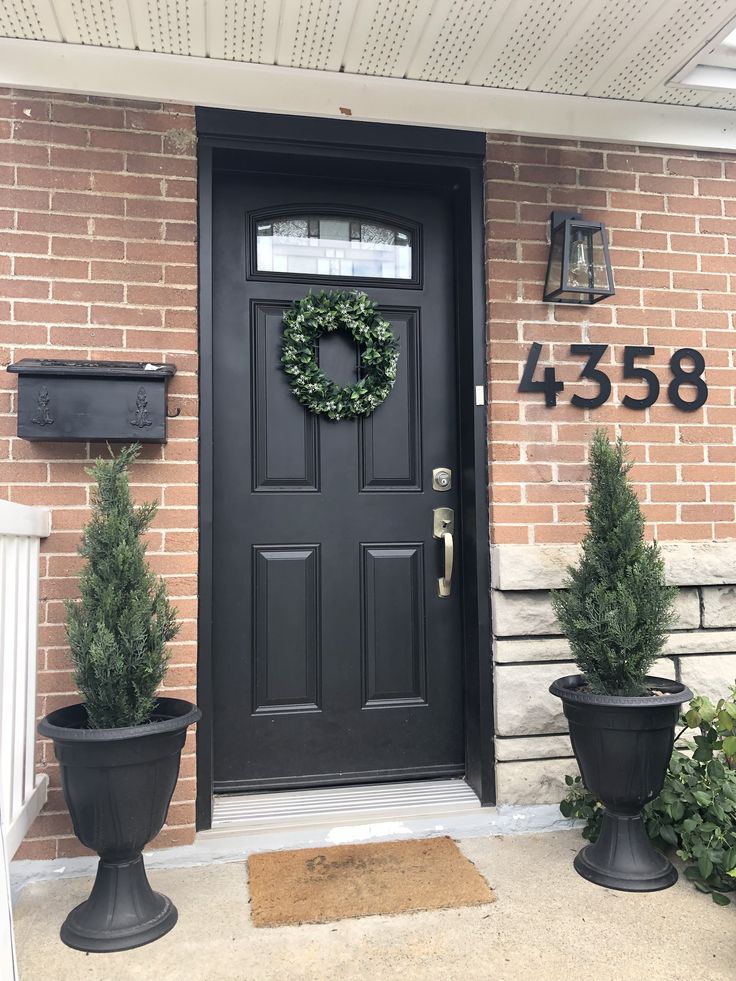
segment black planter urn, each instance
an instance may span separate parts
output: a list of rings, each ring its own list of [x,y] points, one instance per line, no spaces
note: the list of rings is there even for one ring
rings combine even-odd
[[[692,693],[682,683],[654,677],[647,678],[647,684],[655,694],[635,697],[598,695],[579,690],[586,683],[582,674],[558,678],[550,687],[550,692],[562,700],[573,749],[585,787],[604,805],[601,832],[596,842],[583,848],[574,859],[574,867],[581,876],[599,885],[619,890],[643,892],[665,889],[677,882],[677,870],[649,840],[641,814],[642,808],[660,794],[673,748],[675,727],[682,703],[692,698]]]
[[[70,947],[87,952],[111,952],[133,948],[152,942],[172,929],[177,920],[177,910],[169,898],[152,890],[145,873],[142,851],[163,826],[179,772],[180,758],[188,726],[201,719],[201,710],[187,701],[161,697],[150,724],[112,729],[89,729],[85,706],[79,703],[50,713],[39,723],[39,734],[53,740],[56,757],[60,765],[62,787],[77,838],[100,856],[95,883],[88,899],[70,912],[60,930],[61,940]]]

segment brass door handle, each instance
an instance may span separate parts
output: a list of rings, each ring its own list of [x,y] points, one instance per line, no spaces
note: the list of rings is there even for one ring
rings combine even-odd
[[[454,542],[453,538],[454,528],[454,511],[449,508],[436,508],[433,512],[433,533],[434,537],[442,540],[444,555],[444,575],[438,579],[438,596],[443,598],[451,596],[451,582],[453,573],[454,555]]]
[[[448,597],[451,593],[451,583],[453,570],[454,550],[453,535],[446,531],[442,536],[444,544],[444,577],[438,579],[438,595],[441,597]]]

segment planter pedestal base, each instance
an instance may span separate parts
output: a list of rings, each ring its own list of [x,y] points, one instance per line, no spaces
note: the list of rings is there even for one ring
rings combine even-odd
[[[596,884],[617,890],[643,892],[662,890],[675,884],[678,878],[677,871],[667,858],[652,845],[648,837],[641,815],[619,815],[604,809],[601,831],[596,842],[583,848],[574,859],[574,867],[582,877]]]
[[[169,898],[153,891],[147,879],[142,855],[121,863],[100,860],[94,885],[89,898],[69,913],[59,933],[65,945],[86,952],[110,952],[126,950],[144,945],[157,939],[171,930],[177,922],[177,910]]]

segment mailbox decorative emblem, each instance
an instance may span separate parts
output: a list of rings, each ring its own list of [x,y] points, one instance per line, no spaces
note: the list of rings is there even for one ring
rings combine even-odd
[[[50,413],[50,396],[47,386],[42,386],[39,390],[36,402],[37,409],[31,421],[34,425],[44,426],[53,425],[54,419]]]
[[[148,414],[148,400],[145,389],[142,385],[138,390],[136,398],[135,413],[133,417],[129,420],[131,425],[141,429],[152,426],[152,421]]]

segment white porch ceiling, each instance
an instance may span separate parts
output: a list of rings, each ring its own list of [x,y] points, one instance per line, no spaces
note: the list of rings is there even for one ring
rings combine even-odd
[[[0,7],[0,37],[133,50],[333,72],[641,102],[736,108],[736,93],[713,93],[668,84],[669,80],[736,17],[736,0],[2,0]]]
[[[251,110],[483,130],[499,130],[537,135],[736,151],[736,106],[736,90],[695,88],[682,83],[690,67],[722,54],[720,43],[736,26],[736,0],[0,0],[0,86],[64,91]]]

